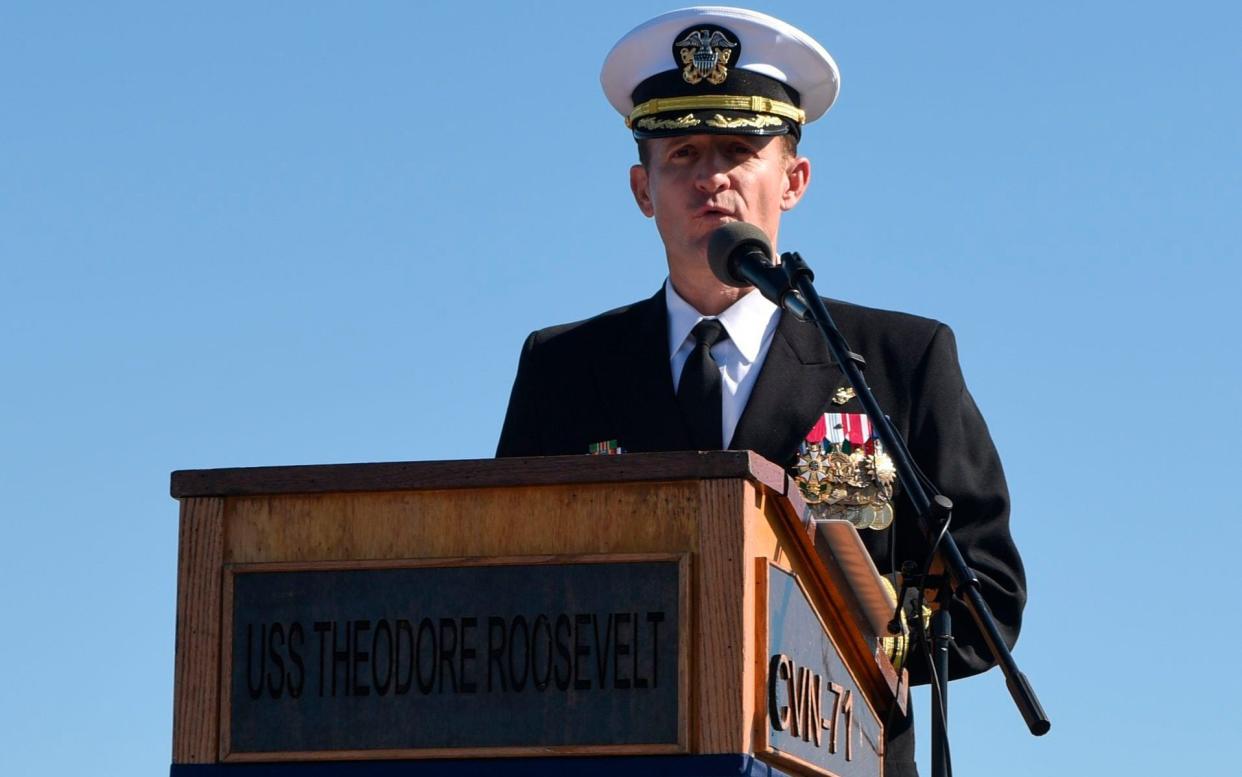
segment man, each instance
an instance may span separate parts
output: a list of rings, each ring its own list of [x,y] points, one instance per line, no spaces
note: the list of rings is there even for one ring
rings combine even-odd
[[[630,186],[640,211],[656,221],[670,272],[663,288],[651,298],[584,321],[534,332],[524,345],[497,456],[582,454],[602,448],[629,452],[747,448],[792,469],[814,511],[855,521],[881,573],[895,572],[905,561],[921,562],[927,551],[908,502],[892,483],[891,464],[872,436],[861,407],[814,326],[781,311],[756,292],[724,285],[708,269],[709,236],[723,224],[740,220],[757,226],[777,245],[781,215],[797,206],[811,179],[811,163],[796,153],[802,126],[827,112],[840,86],[835,62],[811,37],[783,22],[752,11],[712,7],[671,12],[641,25],[620,40],[605,61],[600,81],[639,143],[640,164],[630,169]],[[952,530],[1010,644],[1017,636],[1026,591],[1022,566],[1008,529],[1008,489],[986,426],[962,380],[952,331],[936,321],[829,300],[829,309],[852,349],[866,359],[870,386],[930,480],[955,502]],[[992,661],[966,612],[953,619],[956,640],[950,660],[954,677],[983,671]],[[909,719],[890,725],[886,775],[916,774]],[[853,468],[848,475],[825,476],[823,464],[833,457]],[[914,680],[926,682],[925,665],[918,656],[909,665]]]

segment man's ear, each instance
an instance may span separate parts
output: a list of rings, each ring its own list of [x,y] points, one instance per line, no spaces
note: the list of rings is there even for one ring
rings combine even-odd
[[[647,170],[642,164],[635,164],[630,169],[630,185],[635,200],[640,210],[646,217],[650,218],[654,216],[654,209],[649,190],[649,183]]]
[[[790,161],[786,173],[786,188],[781,197],[781,211],[789,211],[797,204],[805,193],[810,181],[811,167],[809,159],[805,157],[798,157]]]

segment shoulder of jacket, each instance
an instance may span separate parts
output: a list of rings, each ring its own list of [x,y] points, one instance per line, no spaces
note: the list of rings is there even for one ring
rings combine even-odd
[[[556,325],[537,330],[530,335],[530,344],[534,347],[549,348],[574,347],[587,341],[598,344],[612,338],[629,338],[640,321],[647,321],[652,316],[660,315],[662,311],[652,307],[657,301],[653,299],[647,299],[607,311],[583,320]]]
[[[907,333],[927,332],[929,335],[946,324],[938,320],[904,312],[870,307],[831,298],[823,298],[834,318],[853,323],[862,323],[868,325],[879,325]]]
[[[955,349],[955,338],[949,326],[935,319],[902,312],[869,307],[839,300],[825,299],[829,310],[846,339],[860,354],[882,354],[908,361],[920,361],[933,350],[938,352],[947,346],[950,353]]]

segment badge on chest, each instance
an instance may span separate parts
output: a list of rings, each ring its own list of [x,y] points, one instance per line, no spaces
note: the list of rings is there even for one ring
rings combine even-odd
[[[867,415],[859,413],[824,413],[801,442],[795,468],[795,479],[816,520],[846,519],[858,528],[885,529],[893,522],[892,495],[896,472],[891,459],[884,451]]]

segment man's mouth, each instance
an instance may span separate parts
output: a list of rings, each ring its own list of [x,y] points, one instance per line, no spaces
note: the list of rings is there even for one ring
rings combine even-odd
[[[696,216],[702,218],[727,218],[736,220],[736,217],[732,211],[723,207],[709,205],[699,208],[696,212]]]

